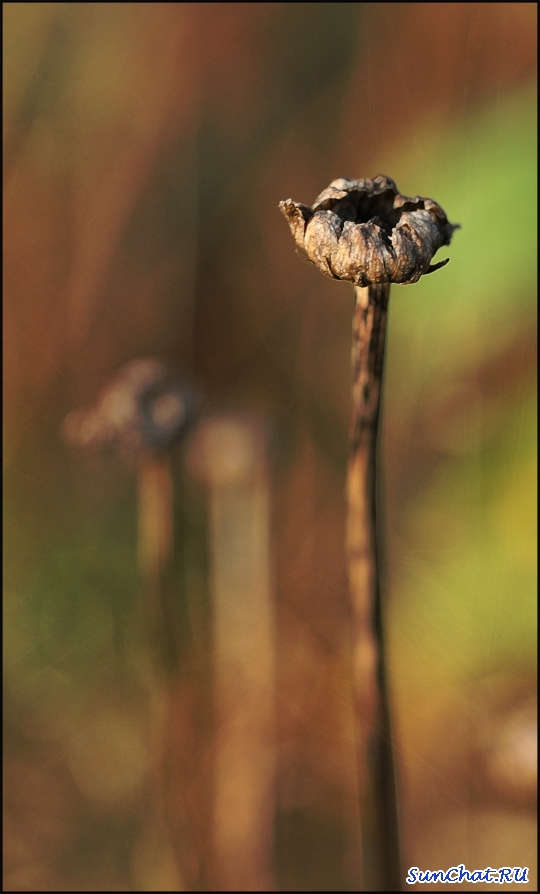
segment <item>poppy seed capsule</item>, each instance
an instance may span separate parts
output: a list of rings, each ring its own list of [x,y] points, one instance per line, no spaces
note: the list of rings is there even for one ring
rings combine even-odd
[[[193,386],[188,382],[171,376],[160,362],[151,358],[142,358],[126,364],[120,369],[114,379],[102,393],[94,407],[72,411],[64,420],[63,433],[66,441],[73,446],[115,450],[124,455],[133,455],[143,450],[157,451],[167,450],[184,436],[192,424],[198,408],[198,396]]]
[[[393,180],[383,175],[378,175],[373,179],[354,180],[343,178],[336,179],[318,197],[312,207],[288,199],[278,204],[288,222],[298,247],[319,270],[331,278],[349,281],[361,287],[382,283],[414,284],[421,276],[447,265],[449,258],[431,266],[431,260],[439,248],[450,243],[453,232],[458,226],[449,222],[443,209],[431,199],[417,196],[413,198],[400,195]]]

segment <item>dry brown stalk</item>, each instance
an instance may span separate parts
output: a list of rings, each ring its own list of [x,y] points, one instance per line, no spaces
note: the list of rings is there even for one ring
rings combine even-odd
[[[348,512],[347,527],[347,549],[350,591],[352,652],[358,786],[362,844],[363,885],[365,890],[398,891],[402,886],[398,806],[384,645],[384,632],[380,558],[377,525],[377,448],[387,312],[391,282],[404,284],[416,282],[421,276],[444,266],[448,260],[431,265],[436,250],[450,242],[455,226],[449,223],[441,207],[428,198],[401,196],[391,179],[380,174],[372,180],[335,179],[310,207],[288,200],[279,204],[302,254],[327,276],[350,281],[355,285],[352,350],[353,381],[349,463],[347,477]]]
[[[397,797],[384,646],[384,629],[379,566],[380,558],[377,525],[377,447],[387,314],[390,283],[355,288],[352,359],[353,375],[351,432],[347,482],[348,511],[347,526],[347,547],[351,601],[351,629],[355,715],[362,734],[357,738],[357,767],[360,801],[364,887],[368,890],[399,890],[402,882]]]

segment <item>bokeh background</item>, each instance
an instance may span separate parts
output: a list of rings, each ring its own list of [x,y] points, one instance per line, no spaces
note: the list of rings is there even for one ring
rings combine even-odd
[[[276,798],[269,819],[267,866],[275,890],[358,890],[350,684],[344,498],[350,389],[351,287],[326,280],[298,258],[277,202],[288,197],[309,204],[333,178],[388,174],[404,194],[432,196],[462,228],[455,233],[448,267],[410,287],[393,286],[390,305],[383,436],[389,657],[407,868],[529,866],[530,889],[536,886],[536,151],[536,3],[126,3],[5,3],[4,12],[4,890],[172,890],[221,885],[212,867],[213,683],[220,665],[212,651],[212,540],[208,533],[208,494],[194,473],[189,440],[173,454],[178,598],[192,606],[190,684],[197,710],[185,711],[185,692],[145,640],[143,590],[136,562],[137,501],[134,470],[119,458],[70,451],[59,434],[67,412],[91,404],[122,362],[153,355],[197,382],[204,396],[202,415],[239,413],[257,427],[269,484],[275,675]],[[172,758],[158,760],[172,725],[189,754],[190,799]],[[165,788],[174,793],[168,813],[155,793]]]

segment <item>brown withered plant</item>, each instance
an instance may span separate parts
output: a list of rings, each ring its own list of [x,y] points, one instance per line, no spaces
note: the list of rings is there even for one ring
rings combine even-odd
[[[388,302],[391,283],[409,284],[447,264],[448,259],[432,265],[433,256],[443,245],[449,245],[456,226],[450,223],[441,207],[429,198],[400,196],[394,181],[382,174],[372,179],[338,179],[322,192],[311,207],[288,199],[279,205],[289,224],[300,254],[333,279],[350,281],[355,287],[352,348],[353,387],[347,486],[348,505],[347,548],[350,589],[357,767],[362,845],[363,889],[399,891],[403,883],[401,868],[398,805],[385,654],[380,558],[377,522],[377,443]]]
[[[152,780],[151,823],[164,823],[176,858],[180,877],[189,890],[204,890],[199,884],[200,862],[191,813],[187,805],[186,784],[178,768],[188,763],[192,773],[196,759],[191,742],[197,736],[179,735],[177,730],[195,726],[194,689],[187,653],[190,646],[188,629],[180,629],[180,617],[188,617],[187,594],[180,599],[175,580],[173,547],[174,501],[173,450],[193,428],[198,408],[199,396],[192,383],[171,374],[158,359],[140,358],[122,365],[91,407],[74,409],[63,422],[62,435],[69,446],[121,458],[127,468],[137,472],[137,560],[144,586],[142,620],[153,660],[156,682],[162,695],[162,715],[155,717],[159,731],[156,739],[155,772]]]

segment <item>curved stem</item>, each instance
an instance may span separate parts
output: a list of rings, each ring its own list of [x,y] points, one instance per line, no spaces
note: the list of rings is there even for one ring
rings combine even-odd
[[[378,429],[383,368],[389,284],[354,289],[356,297],[353,324],[353,399],[347,484],[348,504],[347,545],[350,581],[356,742],[362,842],[362,860],[365,890],[400,890],[402,885],[396,788],[385,661],[380,578],[380,560],[377,526],[376,474]]]

